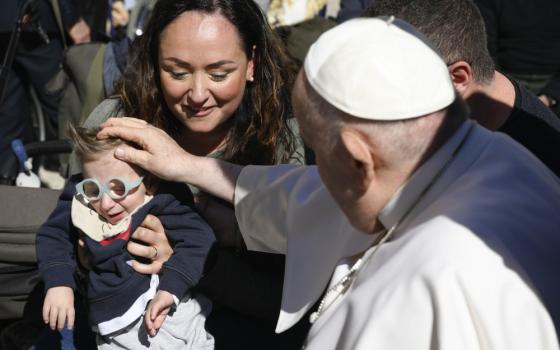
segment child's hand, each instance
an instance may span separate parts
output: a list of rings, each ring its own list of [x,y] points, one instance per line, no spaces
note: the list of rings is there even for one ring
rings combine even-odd
[[[44,322],[49,325],[52,330],[58,329],[59,331],[62,330],[66,321],[69,331],[73,328],[75,318],[74,301],[74,296],[72,288],[61,286],[57,287],[49,288],[44,301],[42,313]]]
[[[156,335],[158,331],[170,310],[172,305],[174,305],[174,302],[172,294],[168,292],[160,290],[151,301],[148,306],[145,315],[145,324],[148,334],[152,337]]]

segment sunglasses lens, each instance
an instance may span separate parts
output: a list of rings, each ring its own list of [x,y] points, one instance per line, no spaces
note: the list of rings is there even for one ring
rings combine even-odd
[[[117,179],[113,179],[109,184],[109,188],[110,194],[112,198],[117,199],[121,198],[125,195],[125,191],[126,189],[125,185],[122,181]]]
[[[93,200],[98,198],[100,194],[100,190],[98,186],[95,182],[91,181],[86,181],[83,186],[84,193],[85,195],[89,200]]]

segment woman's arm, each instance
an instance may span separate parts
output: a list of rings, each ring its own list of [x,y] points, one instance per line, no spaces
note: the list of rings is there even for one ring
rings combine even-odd
[[[209,252],[215,241],[215,237],[211,228],[193,208],[185,203],[181,203],[171,194],[164,193],[156,195],[166,199],[166,207],[161,207],[159,211],[155,213],[165,228],[167,236],[173,247],[173,254],[168,261],[163,264],[158,289],[166,291],[180,298],[191,288],[197,284],[203,274]]]

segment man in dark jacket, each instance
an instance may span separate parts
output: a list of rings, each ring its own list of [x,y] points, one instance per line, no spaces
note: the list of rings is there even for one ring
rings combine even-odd
[[[63,58],[63,47],[60,29],[67,31],[74,43],[79,43],[89,41],[89,29],[80,16],[79,0],[58,0],[63,29],[58,26],[50,0],[35,0],[36,6],[39,19],[23,26],[12,64],[8,67],[2,68],[8,70],[4,94],[0,106],[0,162],[4,161],[3,152],[9,150],[11,141],[16,138],[20,138],[27,142],[33,140],[30,105],[26,90],[27,86],[32,86],[37,95],[40,104],[41,110],[49,124],[54,127],[57,123],[57,105],[56,96],[49,96],[45,90],[45,85],[55,74],[58,70]],[[6,56],[11,34],[16,26],[18,8],[29,0],[3,0],[0,15],[0,51]],[[57,135],[52,131],[52,136]],[[2,63],[5,57],[1,57]]]

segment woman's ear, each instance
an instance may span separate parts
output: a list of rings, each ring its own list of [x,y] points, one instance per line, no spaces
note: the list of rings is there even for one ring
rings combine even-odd
[[[366,139],[356,130],[350,128],[346,128],[341,131],[341,142],[349,155],[352,163],[344,165],[350,167],[350,173],[355,183],[359,184],[359,190],[365,192],[369,187],[375,176],[374,161],[373,154]]]
[[[246,74],[246,80],[252,82],[254,81],[255,61],[255,54],[256,48],[255,44],[252,48],[252,53],[251,57],[248,62]]]
[[[455,88],[463,98],[467,98],[468,93],[472,90],[473,77],[473,73],[472,68],[470,64],[464,61],[458,61],[448,66],[448,70]]]

